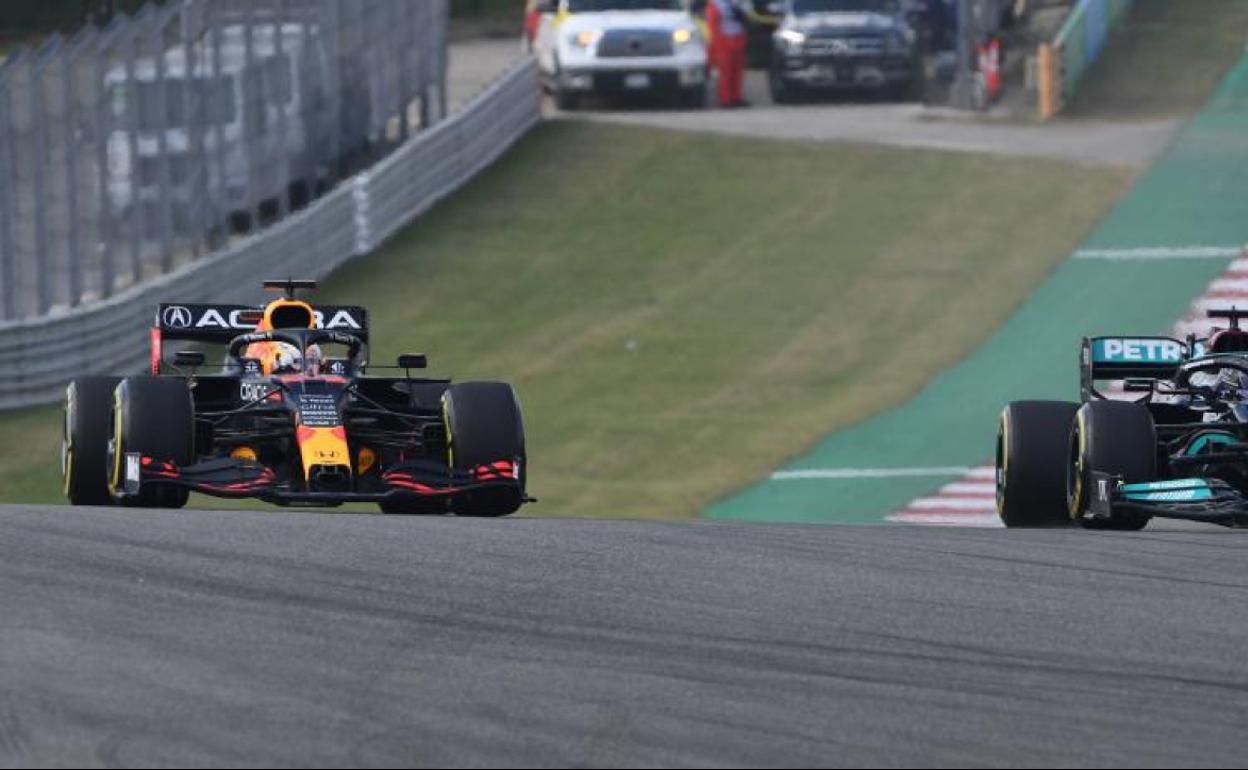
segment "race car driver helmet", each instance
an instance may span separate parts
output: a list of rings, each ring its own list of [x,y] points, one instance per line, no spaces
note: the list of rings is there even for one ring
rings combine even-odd
[[[269,371],[273,374],[298,374],[303,372],[303,356],[297,347],[289,343],[277,341],[273,343],[271,364]]]

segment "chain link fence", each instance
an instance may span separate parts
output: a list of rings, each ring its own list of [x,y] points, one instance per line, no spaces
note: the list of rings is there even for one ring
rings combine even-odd
[[[0,410],[50,403],[64,397],[64,387],[72,378],[92,374],[131,374],[141,371],[148,359],[149,332],[159,302],[255,303],[263,300],[262,281],[273,277],[321,278],[352,257],[372,250],[401,227],[467,181],[502,154],[541,119],[541,108],[535,63],[526,58],[435,128],[418,133],[383,160],[273,226],[143,283],[134,285],[108,299],[50,317],[0,322]]]
[[[447,0],[183,0],[116,17],[103,28],[87,27],[71,38],[55,35],[38,48],[15,52],[0,67],[0,320],[42,317],[109,297],[229,246],[237,236],[276,222],[328,192],[342,180],[390,153],[412,134],[434,125],[445,115]]]

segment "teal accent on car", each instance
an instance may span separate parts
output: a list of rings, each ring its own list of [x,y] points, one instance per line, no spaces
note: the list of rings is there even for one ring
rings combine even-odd
[[[1156,337],[1103,337],[1092,340],[1092,363],[1135,363],[1178,364],[1186,360],[1185,345],[1175,340]]]
[[[1209,432],[1198,435],[1194,440],[1189,443],[1184,452],[1188,456],[1196,455],[1202,452],[1211,444],[1218,444],[1225,445],[1237,443],[1237,438],[1231,434],[1218,432]]]
[[[1196,478],[1125,484],[1119,486],[1119,492],[1125,500],[1133,502],[1193,502],[1213,499],[1213,491],[1206,480]]]

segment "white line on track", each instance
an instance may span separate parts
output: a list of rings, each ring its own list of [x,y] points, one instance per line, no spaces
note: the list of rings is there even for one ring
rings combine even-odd
[[[771,474],[771,479],[780,481],[787,480],[820,479],[826,480],[845,479],[863,479],[882,478],[958,476],[971,472],[973,468],[962,466],[946,467],[886,468],[843,468],[778,471]]]
[[[903,512],[891,515],[887,518],[891,521],[903,523],[942,526],[987,528],[1000,528],[1002,524],[995,512],[991,514],[974,514],[955,513],[946,515],[933,513],[913,514]]]
[[[957,497],[943,496],[920,498],[913,501],[906,507],[914,511],[931,510],[954,511],[996,511],[995,497]]]
[[[987,482],[956,482],[948,484],[942,488],[941,493],[956,496],[988,496],[995,497],[996,491],[996,486],[994,482],[989,481]]]
[[[1078,259],[1095,259],[1117,261],[1160,260],[1173,259],[1222,259],[1240,256],[1245,252],[1244,246],[1188,246],[1079,249],[1073,256]]]

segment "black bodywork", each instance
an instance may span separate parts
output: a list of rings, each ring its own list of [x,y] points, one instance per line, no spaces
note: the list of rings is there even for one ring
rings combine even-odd
[[[1209,311],[1210,317],[1230,320],[1232,327],[1211,339],[1189,336],[1186,340],[1141,337],[1129,338],[1144,345],[1154,344],[1178,353],[1164,361],[1106,361],[1095,353],[1098,344],[1107,338],[1085,338],[1081,351],[1081,393],[1084,404],[1110,397],[1097,386],[1106,381],[1117,382],[1125,394],[1139,394],[1132,401],[1151,415],[1156,442],[1155,477],[1134,483],[1110,473],[1089,470],[1086,481],[1093,493],[1089,499],[1087,515],[1108,520],[1116,514],[1178,518],[1239,527],[1248,526],[1248,334],[1239,330],[1239,322],[1248,315],[1232,309]],[[1078,454],[1078,447],[1072,447],[1072,457]]]
[[[903,5],[892,0],[798,0],[786,4],[787,13],[775,33],[770,72],[773,93],[820,90],[881,89],[903,90],[912,86],[921,73],[922,61],[921,42],[907,18]]]
[[[251,497],[279,504],[336,505],[347,502],[374,502],[410,513],[440,513],[487,501],[512,510],[530,499],[524,493],[522,457],[505,457],[471,468],[455,468],[449,457],[445,398],[450,380],[411,377],[411,367],[424,367],[423,356],[403,356],[396,367],[369,367],[367,314],[359,307],[317,307],[319,328],[254,331],[260,310],[246,305],[160,305],[152,335],[152,375],[187,378],[193,404],[195,462],[182,468],[152,457],[127,457],[126,491],[133,495],[144,485],[171,484],[222,497]],[[260,362],[245,355],[250,346],[278,342],[294,346],[306,355],[313,347],[324,351],[317,371],[264,375]],[[204,347],[226,345],[224,361],[218,372],[201,375],[203,353],[186,349],[170,357],[167,343],[188,342]],[[396,376],[372,376],[367,370],[389,368]]]

